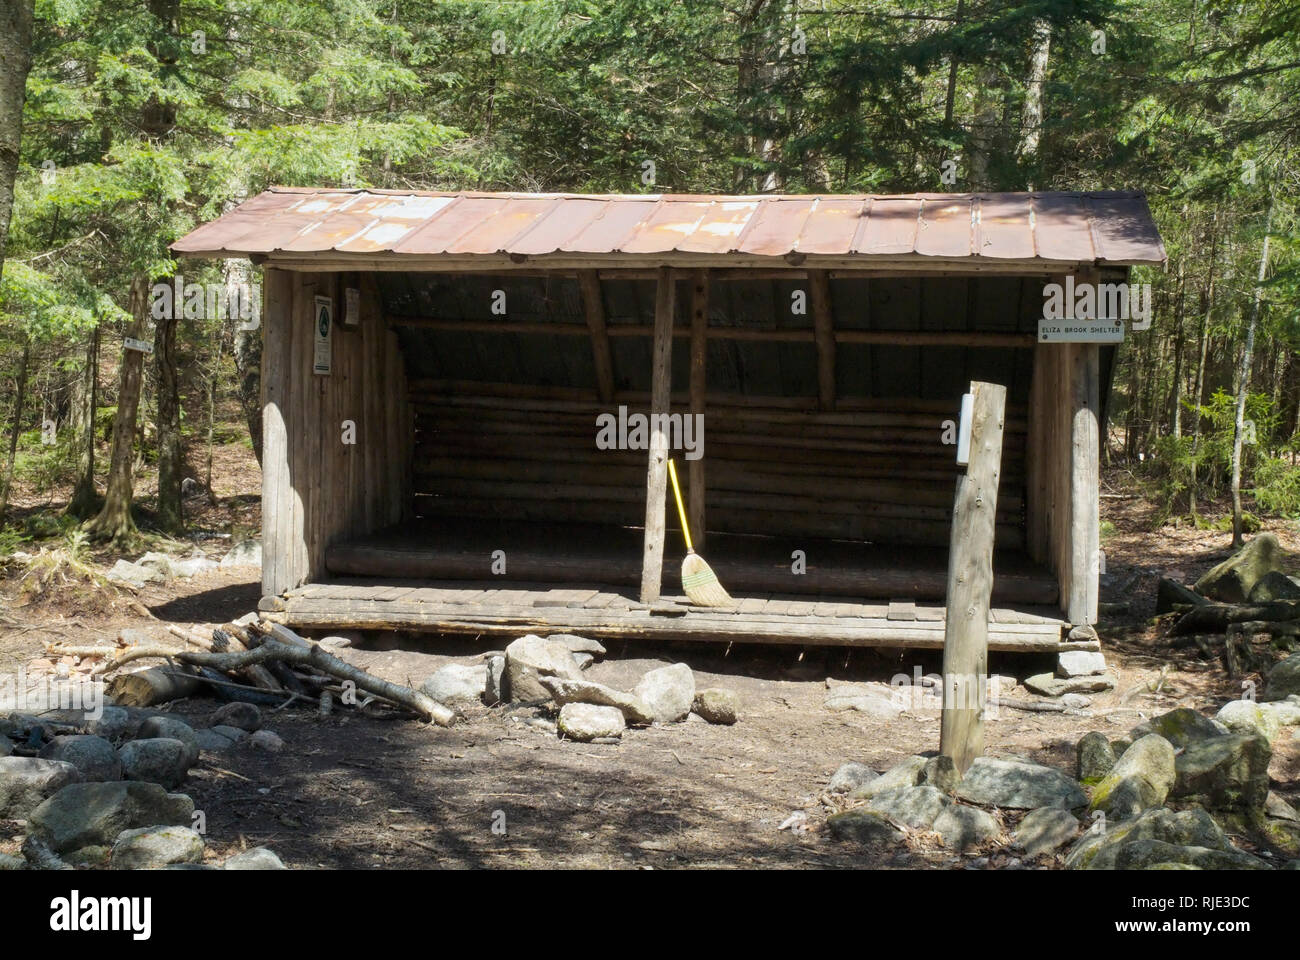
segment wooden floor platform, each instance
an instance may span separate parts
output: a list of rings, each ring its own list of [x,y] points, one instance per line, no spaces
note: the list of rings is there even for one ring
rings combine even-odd
[[[847,646],[877,646],[941,649],[944,641],[944,607],[907,600],[882,603],[848,602],[841,598],[762,594],[739,596],[733,609],[705,609],[691,606],[684,596],[668,596],[652,607],[639,603],[631,589],[596,584],[555,587],[548,584],[494,584],[490,582],[352,579],[304,585],[282,597],[264,597],[260,608],[269,618],[298,629],[396,630],[448,634],[472,634],[512,639],[526,632],[573,632],[599,639],[665,639]],[[1097,649],[1096,641],[1065,642],[1063,624],[1052,609],[996,606],[990,613],[989,650],[1051,653],[1068,649]]]
[[[561,587],[598,583],[624,587],[639,586],[642,577],[643,533],[639,528],[592,524],[563,525],[470,519],[412,522],[398,529],[330,546],[325,562],[331,576],[445,580],[501,581],[491,576],[494,555],[505,554],[509,583],[541,583]],[[890,600],[899,598],[943,604],[947,586],[947,548],[802,537],[709,533],[706,547],[700,551],[732,595],[795,594],[813,597]],[[1022,605],[1053,607],[1059,597],[1056,576],[1019,550],[998,550],[994,557],[993,605],[1018,608]],[[665,549],[663,590],[680,590],[681,536],[671,532]],[[802,572],[794,572],[796,550],[803,563]]]

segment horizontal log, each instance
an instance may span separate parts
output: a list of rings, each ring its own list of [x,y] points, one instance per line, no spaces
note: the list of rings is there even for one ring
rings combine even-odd
[[[528,609],[494,615],[450,609],[443,611],[417,607],[404,611],[393,610],[391,604],[361,600],[342,601],[289,599],[284,612],[271,615],[277,620],[302,629],[325,627],[333,629],[385,630],[399,629],[446,634],[468,634],[506,638],[530,630],[572,630],[595,639],[686,640],[840,646],[882,646],[942,650],[944,632],[911,622],[871,621],[850,624],[828,618],[817,622],[754,621],[742,615],[709,616],[692,611],[681,617],[655,617],[636,613],[616,617],[568,608],[546,610]],[[989,624],[989,650],[1013,652],[1056,652],[1080,646],[1060,639],[1060,626],[1047,625],[1031,632],[1012,631],[1009,625]]]

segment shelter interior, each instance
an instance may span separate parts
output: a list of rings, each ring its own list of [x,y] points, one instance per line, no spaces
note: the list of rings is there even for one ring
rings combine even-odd
[[[1070,431],[1079,396],[1098,420],[1114,354],[1109,346],[1036,343],[1046,272],[953,274],[748,268],[701,270],[514,270],[489,273],[382,270],[360,273],[267,269],[264,371],[269,437],[284,436],[285,453],[271,456],[263,607],[296,624],[492,632],[549,624],[605,635],[686,630],[673,616],[633,620],[657,599],[637,594],[646,568],[647,452],[637,441],[634,415],[650,412],[657,374],[668,378],[671,414],[703,414],[703,437],[692,427],[673,450],[697,546],[739,603],[737,616],[804,615],[810,639],[833,643],[837,628],[856,626],[855,641],[940,646],[956,465],[953,441],[962,396],[976,379],[1005,385],[1007,400],[997,515],[991,648],[1060,643],[1062,622],[1095,618],[1095,590],[1068,609],[1082,579],[1071,560],[1072,497],[1079,497]],[[315,303],[323,295],[336,306],[329,375],[313,374]],[[668,493],[660,588],[674,595],[684,543]],[[656,359],[656,315],[666,309],[672,317],[671,356]],[[727,637],[727,615],[695,612],[692,629]],[[629,425],[620,450],[601,441],[602,414]],[[1123,280],[1127,270],[1110,267],[1102,279]],[[344,317],[350,289],[358,309]]]

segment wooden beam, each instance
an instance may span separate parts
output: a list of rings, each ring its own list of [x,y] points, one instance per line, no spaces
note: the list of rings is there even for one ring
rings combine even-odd
[[[880,345],[991,348],[1033,348],[1037,340],[1034,333],[962,331],[851,330],[833,330],[831,345],[840,343]],[[388,324],[394,327],[413,327],[458,332],[543,334],[569,336],[591,336],[593,330],[589,324],[541,321],[504,321],[389,315]],[[744,341],[818,343],[816,329],[784,329],[751,327],[711,326],[708,335],[716,339]],[[606,337],[653,337],[655,327],[642,324],[618,324],[605,326]],[[688,338],[692,335],[690,325],[673,328],[672,337]]]
[[[706,269],[693,272],[692,283],[691,338],[689,396],[689,412],[697,425],[704,425],[707,399],[707,343],[708,335],[709,273]],[[705,460],[702,454],[697,459],[689,460],[688,501],[688,520],[695,546],[702,552],[706,546],[706,518],[705,495],[706,489]],[[696,433],[698,443],[703,444],[703,430]]]
[[[1072,624],[1091,624],[1097,621],[1099,582],[1099,347],[1095,344],[1073,344],[1069,360],[1069,393],[1071,408],[1070,465],[1070,584],[1067,617]]]
[[[999,385],[974,381],[969,464],[966,474],[958,479],[954,504],[949,560],[943,665],[943,700],[940,753],[951,758],[961,775],[983,751],[990,602],[993,582],[992,563],[998,488],[1000,476],[1006,387]]]
[[[643,603],[652,603],[660,598],[664,549],[668,446],[669,442],[667,415],[670,411],[672,338],[676,299],[675,292],[676,279],[672,270],[662,267],[657,276],[651,378],[650,431],[647,473],[644,545],[640,598]]]
[[[809,272],[809,288],[818,364],[819,408],[826,411],[834,410],[836,386],[835,359],[835,339],[828,273],[819,270]]]
[[[595,270],[583,270],[577,275],[592,346],[593,360],[599,398],[603,404],[613,403],[614,387],[612,356],[599,277]]]

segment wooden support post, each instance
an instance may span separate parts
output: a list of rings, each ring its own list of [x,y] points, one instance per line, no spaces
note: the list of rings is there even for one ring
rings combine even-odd
[[[603,404],[613,403],[614,387],[612,357],[599,278],[596,270],[583,270],[577,275],[587,323],[590,332],[594,367],[599,398]]]
[[[1003,436],[1006,387],[977,381],[972,386],[973,397],[969,465],[964,476],[958,478],[954,504],[949,562],[943,665],[943,700],[940,753],[951,758],[961,775],[983,751],[989,612],[993,578],[992,561]]]
[[[707,270],[697,270],[693,275],[691,325],[691,351],[689,392],[690,400],[690,415],[696,424],[702,426],[705,420],[707,381],[707,329],[709,294],[709,275]],[[706,526],[705,494],[706,490],[705,460],[702,455],[697,459],[689,461],[688,520],[696,549],[702,552],[705,548]],[[702,444],[703,434],[696,429],[697,442]]]
[[[1097,621],[1099,586],[1099,384],[1100,374],[1099,347],[1094,344],[1073,344],[1069,359],[1069,392],[1071,408],[1070,463],[1070,584],[1067,615],[1072,624],[1091,624]]]
[[[819,409],[829,411],[834,409],[836,386],[835,359],[835,337],[831,304],[828,271],[814,270],[808,274],[810,299],[818,361]]]
[[[657,271],[652,363],[649,448],[647,472],[646,516],[644,530],[644,548],[640,597],[642,603],[652,603],[660,598],[664,546],[667,473],[667,458],[669,454],[669,421],[671,390],[672,336],[675,311],[675,274],[670,268],[664,267]]]
[[[294,274],[280,269],[266,269],[264,277],[264,304],[262,314],[263,351],[261,365],[261,389],[263,432],[262,482],[262,538],[265,558],[262,567],[262,592],[264,596],[277,596],[294,586],[290,549],[292,514],[290,503],[291,490],[289,417],[287,413],[290,385],[296,381],[290,370]]]

